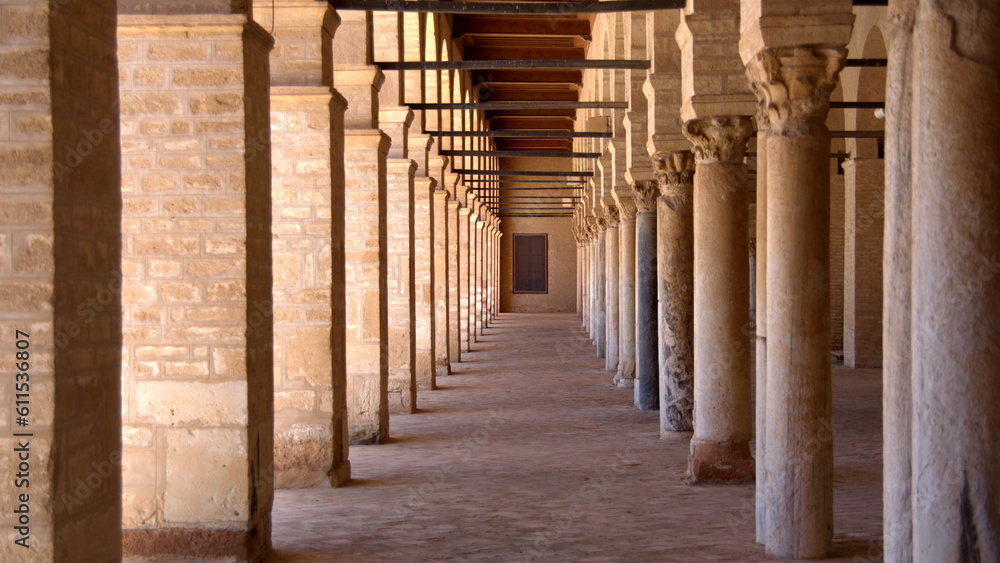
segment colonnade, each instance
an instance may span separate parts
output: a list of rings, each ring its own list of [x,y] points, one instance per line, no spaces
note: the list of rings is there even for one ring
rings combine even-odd
[[[348,446],[386,442],[392,416],[417,411],[417,389],[434,390],[500,312],[500,220],[456,169],[497,167],[490,157],[448,158],[439,150],[492,148],[488,138],[432,136],[427,131],[485,130],[485,116],[473,110],[411,111],[405,102],[461,102],[479,98],[467,76],[457,71],[381,72],[372,60],[450,60],[458,55],[446,15],[344,12],[312,0],[146,2],[17,0],[4,5],[0,156],[4,168],[0,242],[0,335],[31,393],[29,414],[3,421],[2,451],[30,451],[31,491],[4,486],[4,497],[31,506],[31,556],[38,560],[159,556],[262,559],[268,550],[274,488],[343,484],[352,478]],[[578,110],[577,129],[612,132],[612,139],[574,139],[576,149],[603,154],[594,166],[578,160],[577,170],[595,172],[571,221],[578,245],[578,310],[614,385],[630,389],[639,408],[659,411],[660,433],[691,432],[690,482],[757,482],[757,538],[772,555],[824,558],[834,535],[831,352],[840,352],[849,367],[882,366],[885,384],[885,559],[889,561],[996,560],[1000,409],[1000,285],[995,283],[1000,230],[999,114],[982,101],[1000,99],[1000,16],[983,2],[893,0],[883,8],[856,8],[847,0],[731,0],[689,4],[686,9],[596,16],[590,58],[646,58],[650,69],[586,70],[580,99],[629,102],[628,110]],[[856,102],[885,102],[884,146],[830,134],[832,122],[847,130],[873,121]],[[851,59],[885,55],[886,72],[846,67]],[[0,558],[24,560],[14,541],[0,545]],[[1,522],[18,534],[19,513],[7,511]]]
[[[757,541],[775,556],[821,558],[829,555],[833,533],[833,473],[832,362],[842,360],[846,367],[883,367],[885,387],[885,561],[931,561],[996,557],[995,473],[986,468],[994,458],[997,370],[979,362],[997,360],[997,295],[989,258],[997,245],[996,167],[977,165],[977,156],[998,146],[993,111],[978,112],[972,98],[992,99],[997,90],[997,56],[986,53],[988,39],[1000,33],[996,16],[979,26],[975,10],[956,2],[890,1],[888,9],[853,7],[851,2],[734,1],[690,4],[681,13],[655,12],[645,15],[643,48],[650,64],[641,104],[648,109],[644,137],[626,136],[633,150],[627,167],[653,165],[660,186],[650,236],[626,236],[615,218],[627,207],[608,198],[627,180],[599,164],[574,217],[580,260],[580,315],[616,386],[636,386],[636,407],[659,410],[662,433],[691,432],[690,483],[756,482]],[[596,18],[594,59],[620,56],[613,30],[636,25],[635,13]],[[578,119],[599,128],[634,125],[636,112],[585,110]],[[620,148],[610,141],[578,141],[579,146],[614,158]],[[629,287],[611,295],[607,280],[629,280]],[[950,142],[935,126],[968,131]],[[651,272],[657,289],[644,291],[643,271]],[[617,91],[615,99],[640,107],[633,95]],[[629,179],[631,197],[643,190],[643,180]],[[886,56],[889,73],[870,63]],[[648,310],[658,310],[658,323],[647,322]],[[654,373],[653,395],[643,373]],[[944,406],[962,404],[960,416]],[[614,358],[607,343],[617,338]]]

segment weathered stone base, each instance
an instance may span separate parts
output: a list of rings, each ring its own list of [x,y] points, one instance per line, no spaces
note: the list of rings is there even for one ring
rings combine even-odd
[[[349,445],[369,445],[380,444],[384,442],[386,438],[386,434],[378,424],[364,424],[362,425],[350,425],[348,430],[349,434]]]
[[[635,380],[635,360],[621,359],[618,366],[618,371],[613,380],[614,386],[621,388],[634,388]]]
[[[696,442],[692,439],[688,471],[688,480],[689,484],[708,483],[718,483],[739,484],[750,483],[754,481],[755,473],[755,462],[750,453],[749,443],[745,442]]]
[[[416,383],[417,389],[426,390],[432,390],[436,388],[434,378],[436,374],[434,372],[435,367],[434,364],[433,351],[428,349],[418,349],[416,352]]]
[[[332,468],[328,474],[329,482],[331,487],[338,487],[346,485],[351,479],[351,466],[350,461],[346,461],[336,467]]]
[[[447,376],[451,373],[451,369],[450,362],[445,361],[436,363],[435,367],[436,373],[436,377]]]
[[[275,435],[274,454],[275,488],[281,489],[290,488],[307,488],[315,486],[325,481],[333,460],[333,435],[329,428],[297,424],[288,430]]]
[[[415,407],[411,390],[410,388],[413,383],[411,380],[411,375],[408,370],[404,372],[390,373],[388,385],[388,408],[390,414],[412,414]]]
[[[127,529],[122,531],[122,556],[127,557],[159,557],[170,556],[188,558],[215,558],[232,557],[246,561],[261,561],[266,554],[251,546],[260,544],[253,532],[244,530],[174,528],[144,529]]]

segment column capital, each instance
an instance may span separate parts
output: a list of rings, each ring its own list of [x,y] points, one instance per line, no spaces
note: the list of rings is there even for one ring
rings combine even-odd
[[[608,227],[608,222],[606,218],[602,217],[598,217],[596,220],[596,226],[595,235],[598,236],[605,231]]]
[[[605,215],[605,219],[607,223],[608,228],[617,228],[619,224],[620,220],[620,213],[617,205],[613,203],[611,204],[606,204]]]
[[[656,180],[645,180],[643,181],[638,181],[633,184],[633,189],[636,195],[635,200],[637,208],[637,212],[655,212],[657,207],[657,199],[659,195]]]
[[[695,119],[685,122],[683,126],[683,132],[693,145],[693,152],[698,162],[719,162],[742,163],[744,159],[747,143],[754,130],[752,120],[749,116],[720,116],[703,119]]]
[[[693,190],[693,179],[696,167],[695,159],[692,151],[677,151],[654,161],[654,167],[656,168],[659,181],[660,196],[691,195]]]
[[[825,121],[829,109],[830,95],[836,86],[839,74],[844,67],[847,49],[837,46],[809,46],[805,47],[778,47],[765,49],[757,53],[747,64],[747,77],[760,102],[760,112],[766,114],[770,134],[790,136],[807,135],[812,130],[825,127]]]

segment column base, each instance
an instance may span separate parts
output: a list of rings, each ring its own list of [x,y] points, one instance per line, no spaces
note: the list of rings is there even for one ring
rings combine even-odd
[[[274,457],[275,489],[310,488],[320,484],[327,478],[328,470],[332,461],[334,444],[333,435],[330,429],[315,425],[296,424],[289,429],[276,435],[274,445]]]
[[[351,479],[351,466],[350,461],[345,461],[337,467],[332,468],[328,474],[329,483],[331,487],[340,487],[346,485]]]
[[[435,365],[436,377],[447,376],[451,374],[451,369],[450,362],[446,360],[441,361],[439,360]]]
[[[251,553],[257,543],[254,532],[239,530],[204,528],[158,528],[156,529],[130,529],[122,530],[122,556],[127,557],[156,558],[162,557],[197,558],[203,559],[216,558],[235,558],[239,560],[256,560],[263,557],[265,553]]]
[[[614,385],[619,388],[634,388],[635,382],[635,361],[631,359],[620,359],[618,367],[618,371],[613,380]]]
[[[378,424],[363,424],[359,425],[350,425],[348,430],[349,434],[349,445],[374,445],[384,443],[387,437],[383,428]]]
[[[755,461],[750,454],[749,442],[704,442],[692,440],[687,477],[689,484],[708,483],[742,484],[754,482],[755,474]]]

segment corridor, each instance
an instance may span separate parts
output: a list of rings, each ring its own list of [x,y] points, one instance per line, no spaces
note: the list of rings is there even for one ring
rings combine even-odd
[[[561,561],[722,561],[741,562],[774,560],[754,540],[754,485],[686,485],[685,478],[690,434],[678,434],[676,439],[659,439],[656,411],[640,411],[632,405],[632,391],[611,386],[612,375],[596,357],[576,314],[501,314],[469,355],[456,365],[456,374],[438,379],[440,390],[420,392],[418,413],[392,417],[390,441],[383,445],[351,447],[352,482],[343,488],[275,490],[273,537],[274,551],[269,561],[290,562],[325,561]],[[881,561],[881,466],[880,371],[834,368],[835,528],[832,561]]]

